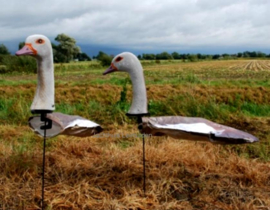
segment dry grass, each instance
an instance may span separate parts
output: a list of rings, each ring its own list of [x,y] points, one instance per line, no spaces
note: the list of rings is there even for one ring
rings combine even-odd
[[[113,75],[106,77],[101,76],[102,69],[91,69],[90,73],[86,69],[78,70],[74,64],[74,72],[67,67],[63,70],[56,71],[56,107],[65,113],[78,114],[98,122],[105,128],[104,134],[111,134],[104,137],[77,138],[61,136],[47,140],[45,197],[47,209],[66,210],[114,209],[127,210],[151,209],[156,210],[174,209],[223,210],[270,209],[270,167],[269,160],[270,148],[269,144],[270,136],[269,128],[270,122],[269,114],[247,114],[240,109],[244,103],[251,103],[260,106],[269,104],[270,83],[264,81],[269,77],[268,70],[237,69],[229,68],[235,65],[241,65],[248,61],[217,61],[213,62],[183,63],[164,63],[145,66],[147,89],[151,111],[156,111],[161,114],[169,114],[186,115],[188,106],[199,104],[204,105],[211,100],[215,106],[221,105],[230,107],[228,112],[213,120],[245,130],[259,137],[261,142],[255,145],[224,146],[184,141],[161,137],[146,138],[147,193],[144,197],[142,189],[142,140],[132,134],[137,134],[136,123],[126,118],[124,112],[115,107],[120,97],[125,74]],[[1,110],[0,145],[0,210],[35,210],[39,209],[41,197],[42,139],[34,135],[27,126],[27,119],[30,115],[29,108],[31,102],[24,99],[34,97],[36,75],[13,75],[0,76],[0,109],[6,109],[6,113]],[[131,85],[127,84],[127,99],[131,100]]]
[[[270,70],[270,62],[267,60],[244,60],[240,63],[241,62],[237,62],[237,63],[232,65],[231,67],[230,65],[230,69],[238,70],[239,69],[252,70],[256,71],[261,70]]]
[[[147,190],[145,198],[142,191],[142,147],[140,138],[120,139],[111,137],[99,138],[94,137],[82,139],[67,137],[60,137],[49,146],[46,158],[46,205],[51,209],[258,209],[270,206],[270,173],[270,165],[256,160],[251,160],[239,157],[230,148],[217,145],[181,141],[168,138],[155,138],[147,139],[146,151],[147,167]],[[0,197],[2,201],[2,208],[11,209],[37,209],[41,195],[40,191],[41,181],[40,177],[41,161],[41,139],[37,139],[39,142],[33,151],[25,151],[15,162],[13,153],[5,146],[1,145],[2,151],[6,151],[1,167],[6,171],[2,172]],[[136,129],[125,130],[121,129],[116,132],[128,134],[136,133]],[[131,146],[123,147],[123,142],[129,142]]]

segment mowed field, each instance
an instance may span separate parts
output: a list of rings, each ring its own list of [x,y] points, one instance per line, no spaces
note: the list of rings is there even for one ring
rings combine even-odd
[[[245,210],[249,209],[264,210],[270,209],[270,75],[270,60],[223,60],[218,61],[191,62],[169,61],[143,61],[148,97],[150,116],[179,115],[201,117],[251,133],[260,139],[260,143],[245,145],[214,145],[210,143],[193,142],[165,137],[152,137],[146,139],[146,195],[144,196],[142,188],[142,141],[138,133],[136,121],[128,118],[125,114],[129,107],[131,98],[131,86],[128,74],[118,73],[102,76],[102,72],[107,68],[94,61],[90,62],[55,65],[55,73],[56,111],[68,114],[76,114],[97,122],[104,128],[103,135],[81,138],[60,136],[47,140],[45,199],[47,209],[66,210],[151,209],[156,210],[178,209],[233,210]],[[34,134],[28,127],[27,119],[31,116],[30,109],[36,86],[36,74],[0,74],[0,210],[24,209],[33,210],[40,209],[42,156],[43,139]]]

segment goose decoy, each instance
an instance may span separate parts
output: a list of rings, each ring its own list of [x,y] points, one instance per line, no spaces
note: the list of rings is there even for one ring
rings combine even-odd
[[[61,114],[63,113],[54,113],[55,108],[54,99],[55,92],[54,87],[54,71],[52,47],[50,40],[46,37],[42,35],[32,35],[26,38],[25,45],[23,48],[16,52],[16,56],[28,55],[35,57],[37,62],[37,73],[38,81],[35,96],[30,109],[31,109],[32,114],[41,114],[38,116],[33,116],[29,118],[28,122],[31,129],[38,134],[44,137],[43,146],[43,155],[42,178],[42,189],[41,204],[42,210],[45,208],[44,200],[45,176],[45,158],[46,138],[56,136],[60,134],[64,135],[84,137],[93,135],[101,132],[102,128],[97,124],[80,116]]]
[[[164,116],[160,117],[142,117],[141,123],[139,125],[140,133],[156,136],[162,136],[164,135],[179,139],[202,141],[209,141],[213,143],[230,144],[253,143],[258,141],[258,138],[250,134],[240,130],[230,127],[212,122],[202,118],[178,116]],[[131,107],[126,115],[133,116],[143,116],[148,114],[147,105],[147,96],[145,83],[142,65],[138,59],[133,53],[125,52],[114,57],[110,66],[103,74],[104,75],[114,72],[119,71],[127,72],[130,76],[132,83],[132,89],[133,95]]]
[[[56,136],[60,134],[65,135],[84,137],[93,135],[101,132],[102,130],[101,126],[91,121],[79,116],[62,114],[63,113],[53,112],[55,109],[54,96],[55,98],[54,79],[54,72],[53,57],[52,46],[50,40],[46,36],[40,35],[32,35],[26,38],[25,45],[23,48],[16,52],[17,56],[25,55],[29,55],[35,57],[37,62],[37,86],[35,95],[30,109],[31,109],[32,114],[40,114],[40,116],[33,116],[29,118],[29,124],[30,128],[34,130],[38,135],[44,136],[44,122],[46,118],[47,122],[47,128],[51,127],[50,129],[46,129],[46,137],[52,137]]]
[[[149,117],[142,117],[148,114],[148,109],[146,88],[145,83],[142,65],[138,59],[133,53],[125,52],[114,57],[109,68],[102,74],[104,75],[118,71],[127,72],[130,76],[132,84],[132,95],[133,93],[132,103],[127,115],[136,117],[139,125],[138,128],[142,134],[143,144],[143,190],[145,195],[146,188],[145,179],[146,181],[145,152],[145,144],[144,135],[146,134],[156,136],[164,136],[164,135],[179,139],[201,141],[209,141],[213,143],[230,144],[258,142],[258,138],[248,133],[226,126],[218,124],[202,118],[191,117],[175,116]]]

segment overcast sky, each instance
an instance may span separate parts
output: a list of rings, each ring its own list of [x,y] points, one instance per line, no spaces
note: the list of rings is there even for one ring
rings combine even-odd
[[[270,0],[151,0],[46,0],[42,1],[32,0],[0,0],[0,43],[4,43],[13,52],[17,49],[19,41],[24,41],[27,36],[33,34],[44,34],[52,40],[60,33],[64,33],[76,39],[79,46],[90,55],[95,55],[98,50],[103,50],[109,53],[116,53],[122,50],[138,53],[149,52],[176,51],[180,53],[221,53],[225,52],[232,53],[247,50],[263,51],[270,54]]]

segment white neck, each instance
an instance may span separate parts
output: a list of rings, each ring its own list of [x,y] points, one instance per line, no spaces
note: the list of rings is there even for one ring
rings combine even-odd
[[[135,62],[131,65],[132,67],[130,68],[135,68],[131,71],[129,71],[132,83],[132,87],[133,95],[132,104],[128,112],[128,114],[144,114],[148,113],[147,102],[147,96],[145,82],[144,78],[143,69],[140,62]]]
[[[54,73],[53,58],[52,53],[51,55],[46,57],[45,59],[37,58],[37,79],[38,79],[36,91],[35,96],[33,102],[31,106],[31,111],[38,110],[47,110],[52,111],[55,109],[54,100]]]

